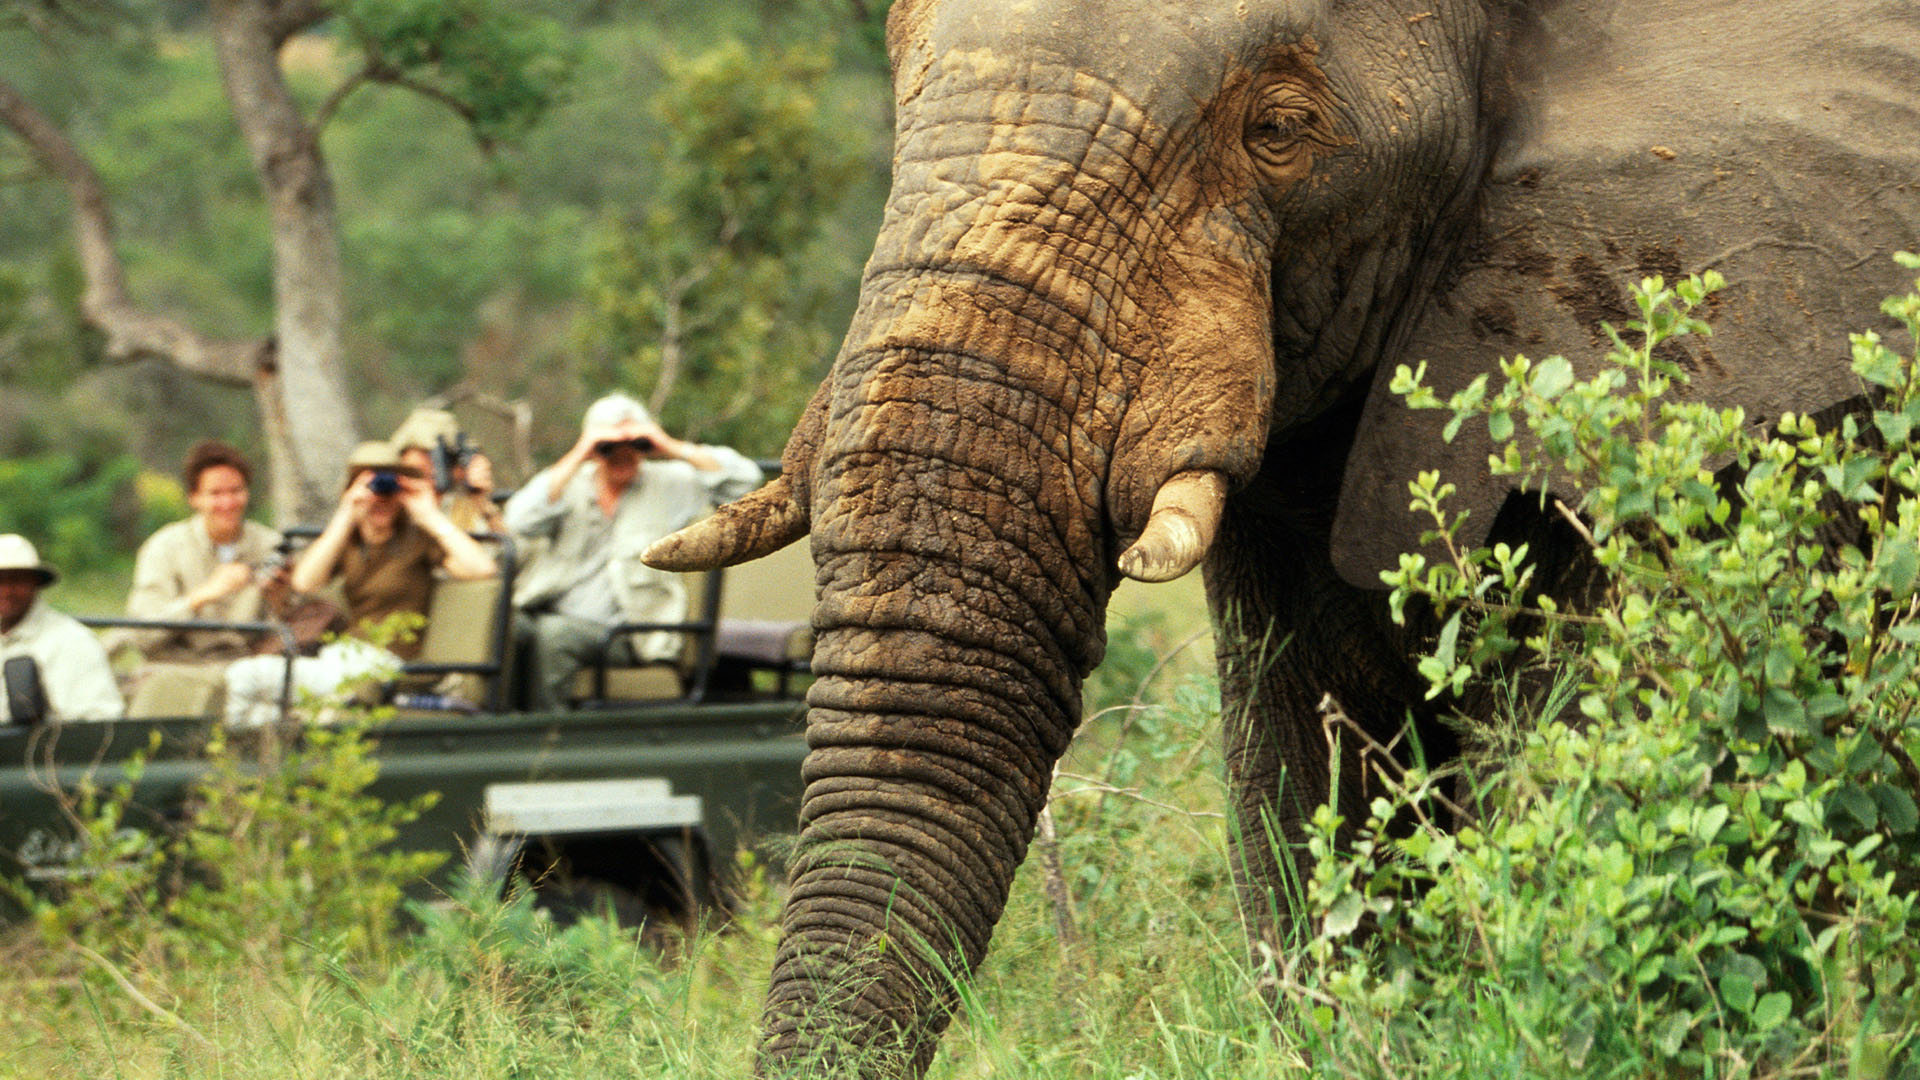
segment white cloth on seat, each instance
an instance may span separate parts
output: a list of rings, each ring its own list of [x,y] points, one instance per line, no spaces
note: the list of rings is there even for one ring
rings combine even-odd
[[[315,657],[293,657],[292,706],[338,699],[343,689],[350,691],[366,680],[389,681],[399,674],[402,662],[395,654],[356,638],[344,638],[324,644]],[[288,659],[280,655],[259,655],[238,660],[227,668],[227,725],[237,727],[252,727],[272,723],[280,718],[280,700]]]

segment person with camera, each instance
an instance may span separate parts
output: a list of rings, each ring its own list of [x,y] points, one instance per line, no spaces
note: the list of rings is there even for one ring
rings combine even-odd
[[[286,576],[280,560],[280,533],[246,517],[250,499],[251,464],[236,447],[210,438],[191,447],[183,462],[181,476],[192,517],[161,527],[138,550],[125,612],[135,619],[257,622],[279,613],[286,594]],[[143,689],[168,681],[195,686],[200,694],[216,694],[227,663],[255,651],[256,642],[237,630],[148,629],[109,635],[132,644],[143,661],[129,678],[129,692],[139,713]]]
[[[303,550],[291,569],[290,586],[298,593],[312,593],[338,579],[347,606],[348,636],[322,646],[317,656],[293,660],[296,692],[324,697],[355,681],[392,678],[403,662],[419,653],[418,629],[378,643],[376,630],[398,613],[426,617],[438,568],[451,578],[469,580],[497,574],[496,562],[479,543],[448,520],[430,483],[384,442],[365,442],[356,447],[348,462],[348,478],[338,507],[321,533]],[[236,662],[227,671],[229,723],[243,726],[262,722],[276,716],[283,658],[263,655]]]
[[[452,489],[443,496],[443,508],[457,527],[472,533],[504,533],[508,531],[500,505],[493,499],[494,479],[491,459],[478,446],[468,443],[458,458],[458,463],[452,470]]]
[[[528,705],[548,709],[566,705],[575,673],[602,658],[620,664],[673,658],[681,645],[677,634],[658,632],[622,637],[607,649],[608,631],[621,622],[675,622],[685,619],[689,602],[680,576],[646,567],[639,556],[651,543],[762,483],[762,471],[749,459],[729,447],[690,443],[667,434],[641,403],[622,393],[598,399],[585,413],[580,438],[558,461],[529,480],[505,504],[503,516],[516,537],[547,542],[546,550],[521,577],[516,592],[516,639]]]
[[[193,446],[182,463],[182,480],[192,517],[161,527],[141,545],[136,557],[133,584],[125,607],[133,618],[243,622],[257,621],[266,616],[281,538],[278,532],[246,517],[250,499],[251,466],[243,454],[231,445],[209,438]],[[134,640],[147,661],[198,664],[229,661],[252,652],[250,640],[237,632],[217,630],[158,630],[141,632]]]
[[[450,411],[425,407],[414,410],[396,430],[391,441],[403,460],[430,478],[450,521],[468,533],[505,533],[507,529],[500,508],[493,498],[494,481],[492,463],[479,444],[468,437]]]

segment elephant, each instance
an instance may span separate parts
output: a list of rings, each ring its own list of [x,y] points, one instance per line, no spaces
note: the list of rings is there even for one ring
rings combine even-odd
[[[1920,7],[1885,0],[895,0],[886,29],[896,114],[893,183],[846,340],[786,444],[779,478],[649,550],[652,564],[673,570],[729,566],[808,538],[819,584],[801,823],[763,1023],[761,1071],[807,1059],[830,1075],[919,1076],[957,1004],[953,980],[980,964],[1080,714],[1081,683],[1103,656],[1105,603],[1122,578],[1161,582],[1201,566],[1216,632],[1237,886],[1250,937],[1279,941],[1291,919],[1284,892],[1304,820],[1338,775],[1347,818],[1362,820],[1356,759],[1328,751],[1318,707],[1326,695],[1383,743],[1410,721],[1436,754],[1452,735],[1413,667],[1418,635],[1391,622],[1379,573],[1423,543],[1406,486],[1424,468],[1457,483],[1467,543],[1541,528],[1539,501],[1486,474],[1486,440],[1441,441],[1441,417],[1411,411],[1387,388],[1397,365],[1421,363],[1443,395],[1515,351],[1597,365],[1609,325],[1630,320],[1629,279],[1717,268],[1733,284],[1715,296],[1715,333],[1678,351],[1692,397],[1767,417],[1857,396],[1844,332],[1877,324],[1876,303],[1901,283],[1888,254],[1920,233]]]

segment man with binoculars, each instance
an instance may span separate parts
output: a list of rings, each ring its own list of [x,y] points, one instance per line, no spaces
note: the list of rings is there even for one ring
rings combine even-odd
[[[673,623],[685,619],[689,603],[681,577],[645,566],[639,555],[654,541],[697,519],[711,508],[751,491],[764,480],[754,462],[728,447],[695,444],[667,435],[638,400],[618,393],[596,401],[586,412],[579,440],[560,460],[525,483],[504,505],[506,525],[522,540],[546,540],[548,547],[521,576],[516,592],[516,638],[530,707],[555,709],[566,704],[574,674],[599,658],[611,627],[623,622]],[[677,635],[664,631],[623,636],[609,650],[612,663],[670,659],[681,646]]]

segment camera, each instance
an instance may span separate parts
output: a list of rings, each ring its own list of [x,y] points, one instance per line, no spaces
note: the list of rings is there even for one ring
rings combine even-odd
[[[434,444],[430,449],[433,485],[437,492],[445,493],[453,487],[455,471],[464,467],[479,447],[468,440],[465,432],[459,432],[450,440],[444,435],[436,437]]]
[[[368,483],[368,490],[373,494],[379,496],[387,496],[397,494],[401,488],[398,476],[394,471],[381,470],[374,473]]]

